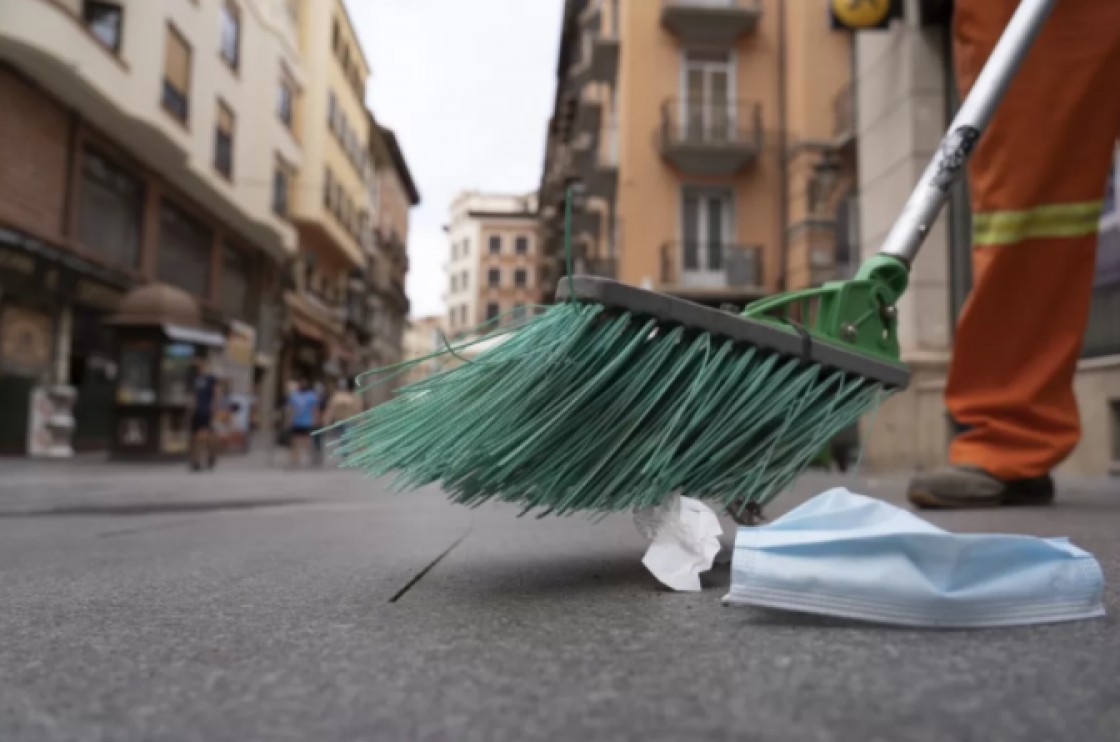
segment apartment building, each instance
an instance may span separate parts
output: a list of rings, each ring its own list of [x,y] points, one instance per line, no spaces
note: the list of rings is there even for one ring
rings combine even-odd
[[[459,194],[452,203],[449,227],[450,256],[447,266],[448,279],[446,328],[453,334],[461,334],[485,322],[517,322],[527,317],[534,305],[541,302],[540,251],[535,194],[513,195],[468,191]]]
[[[369,113],[371,133],[369,151],[375,165],[374,191],[369,198],[378,205],[370,241],[372,246],[370,276],[373,343],[370,366],[381,367],[394,365],[404,359],[404,334],[411,305],[406,292],[406,279],[409,268],[408,243],[411,209],[420,203],[420,196],[396,134],[390,129],[381,125]],[[380,385],[368,395],[371,404],[386,401],[399,381]]]
[[[370,228],[373,217],[368,208],[368,187],[374,173],[368,151],[369,131],[364,96],[370,68],[342,0],[299,0],[294,5],[300,18],[300,45],[306,81],[299,112],[300,133],[308,165],[297,174],[292,200],[292,219],[299,232],[299,254],[284,301],[288,319],[281,378],[320,380],[348,375],[364,368],[368,360],[362,350],[369,342],[370,318],[363,277],[368,270],[368,260],[362,245],[363,233]]]
[[[834,233],[836,186],[849,179],[854,156],[833,120],[833,105],[849,84],[851,35],[830,31],[826,9],[815,4],[757,0],[568,0],[565,5],[557,73],[557,88],[540,191],[546,294],[554,287],[563,265],[563,201],[569,185],[577,184],[573,221],[573,250],[579,269],[712,305],[742,305],[780,289],[829,279],[837,262]]]
[[[73,440],[77,448],[105,447],[113,433],[112,407],[118,385],[117,351],[105,323],[126,292],[143,283],[161,282],[189,295],[211,327],[221,332],[235,321],[256,337],[258,375],[274,361],[275,313],[269,310],[280,281],[280,266],[295,254],[298,234],[289,221],[292,175],[303,164],[303,141],[293,115],[307,82],[300,53],[297,4],[283,0],[168,0],[164,2],[94,2],[87,0],[0,0],[0,267],[0,447],[5,453],[22,451],[27,434],[27,396],[34,385],[63,383],[77,388]],[[136,351],[141,372],[127,381],[144,387],[142,398],[161,399],[153,369],[163,361]],[[172,427],[186,424],[180,417],[160,422]]]
[[[444,315],[432,315],[408,321],[403,336],[403,360],[414,361],[431,356],[445,350],[446,333],[444,329]],[[414,383],[425,378],[436,370],[443,367],[443,358],[436,358],[432,360],[418,363],[408,370],[403,383]]]

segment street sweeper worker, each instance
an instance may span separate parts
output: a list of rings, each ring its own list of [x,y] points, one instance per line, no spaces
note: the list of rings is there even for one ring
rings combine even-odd
[[[973,286],[959,318],[945,396],[956,430],[946,468],[914,476],[909,488],[910,501],[923,507],[975,507],[1050,503],[1055,491],[1050,473],[1074,448],[1082,434],[1072,383],[1088,319],[1095,264],[1097,228],[1114,146],[1120,133],[1120,1],[1059,0],[972,155],[968,170],[973,224]],[[1018,4],[1017,0],[956,0],[952,30],[957,79],[962,93],[967,93]]]

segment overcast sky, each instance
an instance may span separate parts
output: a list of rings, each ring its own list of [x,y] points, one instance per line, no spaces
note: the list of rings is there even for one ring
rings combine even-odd
[[[412,212],[409,240],[410,268],[407,285],[414,318],[445,311],[441,296],[448,288],[442,266],[450,251],[441,227],[447,223],[450,203],[459,191],[469,189],[518,193],[532,191],[539,185],[547,123],[554,93],[556,57],[563,0],[345,0],[372,68],[366,99],[381,124],[395,130],[423,200]]]

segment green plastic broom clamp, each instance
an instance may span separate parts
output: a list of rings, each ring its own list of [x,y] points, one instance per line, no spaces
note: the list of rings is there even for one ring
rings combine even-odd
[[[852,280],[827,282],[819,287],[781,294],[750,304],[742,314],[752,319],[765,321],[793,332],[808,331],[813,338],[848,347],[871,356],[895,362],[899,361],[900,353],[897,335],[897,302],[908,285],[909,269],[905,262],[889,255],[877,254],[866,260]]]

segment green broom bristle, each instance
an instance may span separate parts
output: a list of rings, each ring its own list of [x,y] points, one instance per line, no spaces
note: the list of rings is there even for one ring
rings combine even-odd
[[[890,391],[884,385],[837,370],[678,327],[662,327],[653,319],[608,311],[600,305],[572,301],[553,306],[474,359],[399,390],[392,400],[352,418],[335,449],[343,464],[375,476],[394,474],[394,487],[404,489],[439,483],[454,501],[471,507],[489,500],[517,503],[524,509],[557,514],[622,511],[656,505],[675,492],[741,511],[752,503],[765,504],[790,483],[832,437],[882,401]]]

